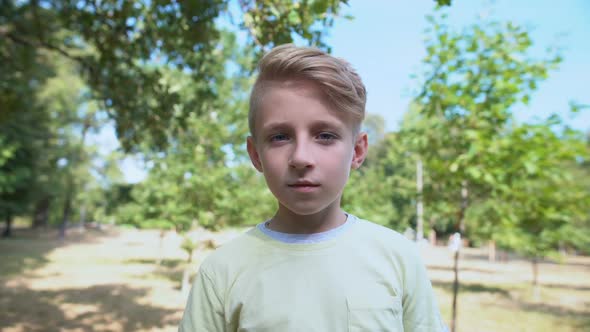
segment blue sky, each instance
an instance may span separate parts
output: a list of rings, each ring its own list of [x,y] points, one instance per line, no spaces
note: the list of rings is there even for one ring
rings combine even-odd
[[[420,61],[424,57],[423,32],[427,26],[425,16],[433,12],[434,0],[411,1],[392,1],[382,0],[374,1],[352,0],[344,12],[355,16],[353,21],[338,20],[330,33],[328,44],[332,46],[332,54],[350,61],[363,78],[368,91],[367,112],[381,114],[386,119],[386,128],[392,130],[396,128],[408,106],[412,90],[418,88],[409,75],[421,73]],[[492,1],[453,0],[452,6],[447,10],[450,26],[459,29],[477,21],[478,14],[500,21],[509,21],[528,28],[533,41],[532,54],[536,57],[542,57],[546,47],[556,44],[563,47],[564,60],[557,71],[551,72],[548,79],[541,84],[528,106],[521,105],[515,108],[516,120],[531,122],[548,116],[553,113],[561,114],[569,125],[579,130],[590,131],[590,111],[581,112],[574,119],[567,116],[570,100],[590,105],[590,1],[584,0],[546,1],[520,0],[507,1],[503,0]]]
[[[407,1],[395,0],[352,0],[342,13],[354,16],[353,20],[337,19],[327,39],[334,55],[348,60],[357,70],[363,79],[368,91],[367,112],[381,114],[385,118],[388,131],[396,129],[411,99],[411,90],[417,88],[416,83],[409,76],[421,72],[420,62],[424,55],[423,32],[427,25],[424,17],[433,12],[434,0]],[[566,0],[562,1],[548,0],[499,0],[495,1],[453,0],[452,6],[446,10],[449,15],[449,22],[452,27],[459,29],[477,21],[478,15],[485,15],[498,21],[509,21],[528,28],[533,41],[533,56],[543,57],[546,47],[557,44],[562,47],[564,60],[557,71],[551,72],[548,79],[541,83],[528,106],[519,106],[514,109],[516,119],[521,122],[530,122],[547,117],[553,113],[560,114],[570,126],[583,131],[590,131],[590,110],[583,111],[572,118],[568,114],[570,100],[590,105],[590,0]],[[145,173],[131,157],[121,164],[126,180],[136,182],[145,177]],[[104,148],[116,148],[117,144],[111,129],[98,136]]]

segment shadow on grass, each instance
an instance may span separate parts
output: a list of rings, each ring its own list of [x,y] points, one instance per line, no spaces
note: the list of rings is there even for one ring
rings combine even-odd
[[[496,271],[487,269],[483,269],[467,267],[460,267],[459,270],[462,271],[478,272],[479,273],[492,274],[496,273]],[[452,272],[454,271],[453,267],[449,266],[448,266],[427,265],[427,269],[429,270],[446,271]]]
[[[553,316],[557,319],[565,322],[569,325],[573,324],[573,326],[582,331],[590,331],[590,316],[584,306],[578,310],[546,303],[538,303],[530,302],[524,299],[519,299],[511,296],[510,287],[499,287],[480,284],[466,283],[461,283],[459,289],[459,293],[473,293],[478,296],[483,293],[497,294],[516,305],[519,311],[530,312]],[[453,282],[432,281],[433,286],[443,289],[444,291],[452,294],[453,290]],[[566,285],[553,285],[557,287],[571,288]],[[494,304],[502,306],[501,301]],[[548,287],[548,285],[542,285],[542,287]]]
[[[553,305],[545,303],[534,303],[519,301],[518,303],[520,308],[524,311],[537,313],[544,314],[549,314],[564,320],[572,321],[575,327],[580,329],[580,331],[589,331],[590,325],[590,316],[587,311],[581,310],[576,310],[562,307],[557,305]]]
[[[36,242],[29,240],[24,240],[16,238],[11,238],[0,241],[0,259],[2,262],[2,268],[0,274],[1,277],[10,277],[20,275],[28,271],[36,269],[41,267],[48,263],[47,255],[57,247],[60,245],[56,242],[48,242],[44,241]]]
[[[486,292],[488,293],[497,294],[509,298],[510,296],[510,292],[503,288],[494,286],[490,286],[481,284],[465,283],[460,283],[459,290],[460,294],[462,292],[482,293]],[[432,281],[433,286],[440,288],[450,293],[454,292],[453,291],[453,283],[444,281]]]
[[[541,283],[541,287],[552,288],[566,289],[570,290],[583,291],[590,291],[590,286],[579,286],[575,285],[557,284],[547,284],[543,283],[542,285]]]
[[[124,263],[129,264],[141,264],[158,265],[162,267],[169,268],[175,268],[182,267],[186,262],[186,260],[178,259],[164,259],[159,262],[155,259],[129,259],[124,262]]]
[[[590,268],[590,263],[580,262],[565,262],[560,264],[572,266],[577,266],[581,267]]]
[[[485,253],[477,253],[461,252],[461,257],[468,260],[488,260],[488,255]]]
[[[142,264],[153,265],[157,268],[151,273],[154,277],[164,279],[173,282],[174,286],[174,289],[179,290],[181,289],[184,270],[188,264],[186,260],[178,259],[166,259],[162,260],[159,265],[156,259],[132,259],[124,261],[124,264]],[[191,279],[192,281],[192,274]]]
[[[466,252],[461,252],[461,257],[467,260],[476,260],[499,264],[505,263],[513,261],[517,261],[526,260],[526,259],[512,252],[498,251],[495,262],[490,262],[488,254],[484,252],[480,253]]]
[[[554,261],[548,260],[543,263],[554,265],[567,266],[575,267],[590,268],[590,261],[588,262],[584,262],[564,261]]]
[[[69,330],[92,331],[126,331],[151,330],[168,326],[175,326],[180,318],[180,314],[177,310],[158,307],[147,304],[140,303],[142,298],[148,293],[148,289],[133,288],[122,284],[113,284],[95,286],[83,289],[42,290],[38,291],[22,287],[6,288],[0,285],[0,311],[2,315],[0,327],[12,328],[29,331],[52,331]]]
[[[58,238],[56,230],[34,230],[26,228],[15,228],[12,237],[0,239],[0,260],[2,263],[2,268],[0,271],[0,278],[5,277],[11,277],[23,274],[41,267],[50,262],[47,257],[51,252],[57,248],[64,247],[75,243],[95,241],[108,233],[98,230],[88,230],[82,233],[71,231],[66,238],[62,240]]]
[[[582,261],[573,261],[566,259],[577,256],[564,256],[564,260],[557,260],[549,258],[540,259],[539,263],[545,264],[565,266],[581,267],[585,267],[590,268],[590,259]],[[531,257],[522,256],[516,253],[510,252],[503,252],[506,256],[504,261],[499,253],[496,261],[492,264],[501,264],[509,262],[513,262],[517,261],[519,262],[532,264]],[[479,253],[463,252],[461,257],[467,260],[476,260],[485,261],[489,262],[487,253]]]

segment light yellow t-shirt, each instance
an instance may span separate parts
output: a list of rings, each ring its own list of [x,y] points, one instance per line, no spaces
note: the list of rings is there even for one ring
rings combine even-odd
[[[420,259],[414,244],[398,233],[389,229],[364,220],[358,220],[334,239],[312,244],[294,244],[277,241],[255,228],[218,249],[203,262],[194,282],[179,330],[183,332],[196,331],[268,331],[279,332],[302,331],[308,332],[369,331],[444,331],[436,301],[423,264]]]

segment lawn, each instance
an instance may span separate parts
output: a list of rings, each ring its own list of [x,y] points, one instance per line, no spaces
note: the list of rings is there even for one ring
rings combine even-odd
[[[58,240],[55,233],[37,233],[25,230],[16,230],[14,239],[0,239],[0,331],[176,331],[187,294],[181,290],[181,281],[187,255],[179,249],[181,239],[170,232],[162,239],[159,232],[115,229],[100,230],[72,231],[65,241]],[[590,331],[590,257],[566,257],[562,263],[544,262],[540,265],[540,293],[534,297],[530,283],[532,272],[529,262],[513,257],[506,262],[488,262],[485,252],[479,249],[464,249],[461,259],[460,268],[461,288],[458,307],[458,331]],[[452,255],[445,247],[421,247],[445,322],[450,320],[452,288]],[[222,243],[239,234],[239,229],[220,233],[200,232],[201,240],[212,239],[217,243]],[[209,250],[198,250],[193,259],[193,268],[208,254]]]

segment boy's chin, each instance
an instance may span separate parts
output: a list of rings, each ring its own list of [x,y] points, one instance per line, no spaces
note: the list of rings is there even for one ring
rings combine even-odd
[[[329,205],[307,204],[298,204],[288,205],[280,203],[280,208],[288,211],[288,213],[292,215],[304,217],[306,216],[310,216],[322,213],[328,212],[333,208]]]

